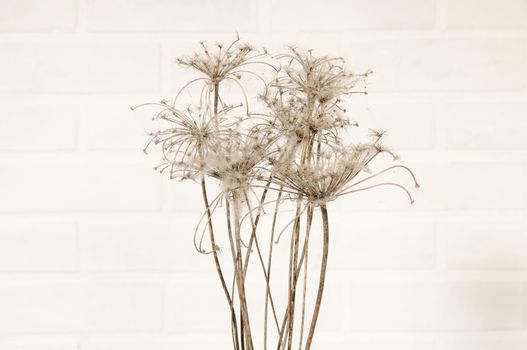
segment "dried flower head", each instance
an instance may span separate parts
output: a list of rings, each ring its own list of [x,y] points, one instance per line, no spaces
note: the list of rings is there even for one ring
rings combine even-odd
[[[273,139],[268,135],[256,129],[252,129],[246,134],[237,131],[230,134],[229,137],[220,139],[211,148],[205,160],[205,165],[207,174],[212,177],[220,180],[224,191],[230,191],[239,189],[248,190],[254,178],[267,169],[264,164],[274,152],[273,149]]]
[[[197,108],[188,108],[182,111],[176,109],[165,101],[157,103],[148,103],[133,108],[148,105],[154,105],[162,107],[153,119],[165,122],[166,127],[157,131],[148,133],[150,140],[144,149],[145,153],[150,146],[159,146],[162,154],[162,162],[155,169],[162,172],[169,168],[171,179],[194,179],[203,172],[205,162],[212,148],[222,140],[230,138],[239,122],[230,120],[227,116],[234,107],[221,109],[223,110],[215,116],[206,116]]]
[[[337,137],[342,129],[348,126],[357,124],[349,121],[345,114],[346,110],[340,106],[343,98],[352,92],[354,86],[368,74],[355,75],[344,69],[344,62],[342,58],[322,57],[315,57],[311,51],[304,52],[292,47],[288,53],[277,56],[279,59],[287,61],[282,72],[269,85],[265,92],[260,97],[268,109],[268,120],[266,128],[273,129],[277,135],[285,136],[288,141],[294,139],[299,143],[304,140],[309,143],[318,135]]]
[[[373,159],[382,154],[389,154],[395,161],[398,157],[378,141],[383,134],[375,131],[371,142],[352,145],[342,145],[338,142],[326,143],[320,143],[314,157],[311,161],[303,163],[296,162],[284,164],[276,163],[273,171],[273,182],[296,196],[301,197],[313,205],[319,205],[334,200],[340,196],[382,186],[392,186],[402,189],[409,197],[413,204],[413,200],[410,193],[404,186],[389,182],[378,183],[367,187],[356,187],[391,169],[404,169],[411,175],[415,186],[419,187],[415,177],[410,169],[401,165],[395,165],[360,180],[356,178],[362,173],[370,173],[369,164]]]
[[[305,52],[294,47],[290,47],[290,52],[276,56],[277,58],[288,61],[283,70],[285,74],[280,75],[270,84],[283,90],[296,93],[300,92],[305,94],[306,98],[315,100],[322,104],[338,100],[343,96],[352,93],[354,88],[358,82],[364,79],[371,71],[358,75],[352,73],[344,68],[344,59],[339,57],[330,57],[326,56],[316,57],[312,54],[312,50]]]
[[[227,79],[239,79],[241,75],[244,71],[238,69],[248,64],[255,63],[255,59],[259,58],[267,54],[267,51],[259,52],[251,45],[247,43],[240,43],[239,35],[234,41],[227,45],[220,43],[210,47],[206,42],[201,42],[202,51],[194,53],[192,56],[177,58],[177,61],[180,65],[192,68],[202,73],[211,84],[215,84]]]
[[[257,78],[266,85],[266,82],[261,75],[253,70],[248,68],[249,65],[264,65],[278,72],[278,69],[268,62],[265,62],[265,58],[268,54],[265,48],[257,49],[250,44],[241,42],[238,33],[236,39],[229,44],[218,43],[211,45],[201,41],[201,51],[197,52],[190,56],[182,57],[176,59],[180,65],[193,69],[201,74],[202,76],[192,80],[185,84],[178,92],[171,105],[175,106],[180,95],[184,91],[194,84],[199,82],[203,83],[202,89],[200,95],[200,107],[207,109],[207,108],[216,110],[219,103],[223,103],[219,93],[221,83],[225,81],[230,82],[237,86],[243,97],[243,103],[249,113],[249,99],[243,85],[240,81],[243,76],[248,75]]]
[[[279,96],[262,96],[261,98],[265,103],[269,111],[266,122],[261,127],[268,129],[270,133],[274,133],[289,140],[293,139],[297,142],[316,134],[324,135],[329,134],[337,136],[341,130],[348,126],[357,124],[351,122],[342,112],[342,110],[336,107],[316,109],[313,113],[310,109],[305,99],[297,96],[291,96],[287,99],[284,99]]]

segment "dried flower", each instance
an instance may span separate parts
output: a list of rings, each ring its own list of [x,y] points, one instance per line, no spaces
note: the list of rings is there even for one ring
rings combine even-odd
[[[253,63],[258,63],[254,60],[267,54],[266,50],[259,52],[251,45],[247,43],[240,43],[239,35],[234,41],[227,45],[219,43],[211,47],[206,42],[201,42],[202,51],[198,53],[194,53],[192,56],[177,58],[177,62],[183,66],[192,68],[202,73],[211,84],[215,84],[227,79],[234,79],[238,80],[244,71],[236,70],[246,65]]]
[[[395,161],[398,157],[379,142],[382,133],[374,132],[372,142],[353,145],[342,145],[338,142],[320,143],[313,160],[302,164],[296,162],[284,164],[277,163],[274,167],[273,182],[290,193],[303,198],[313,205],[319,205],[334,200],[340,196],[382,186],[394,186],[403,190],[409,197],[413,204],[413,199],[409,191],[403,186],[395,183],[385,182],[358,188],[357,186],[391,169],[404,169],[410,174],[416,187],[419,187],[415,177],[410,169],[401,165],[392,166],[360,180],[356,178],[362,173],[370,173],[369,164],[373,159],[382,154],[390,154]]]
[[[224,191],[230,191],[239,189],[248,190],[254,178],[258,177],[265,169],[264,164],[274,152],[273,149],[273,139],[266,134],[256,129],[252,129],[246,134],[235,132],[229,135],[229,137],[220,139],[212,146],[205,160],[206,173],[210,176],[220,180]]]
[[[255,77],[266,84],[261,75],[246,67],[253,64],[264,65],[278,72],[278,69],[271,64],[263,60],[268,54],[265,48],[259,50],[248,43],[240,42],[240,38],[238,34],[236,39],[229,44],[217,43],[212,46],[204,42],[200,43],[201,47],[201,51],[189,56],[177,58],[176,61],[181,65],[195,70],[203,75],[187,83],[180,89],[173,100],[172,105],[175,106],[181,93],[195,83],[199,82],[203,83],[200,99],[200,108],[217,110],[218,104],[222,102],[219,92],[220,88],[220,83],[227,81],[234,83],[242,94],[247,113],[249,112],[249,99],[243,86],[240,81],[243,75],[249,75]]]
[[[207,116],[201,113],[199,109],[190,107],[183,111],[177,110],[165,101],[157,103],[148,103],[133,108],[148,105],[156,105],[162,107],[161,111],[153,118],[168,123],[166,128],[149,133],[150,140],[144,150],[146,152],[149,147],[159,145],[162,153],[162,162],[155,169],[162,172],[170,168],[170,179],[194,179],[203,173],[206,161],[212,148],[224,139],[229,139],[238,123],[227,118],[227,114],[235,107],[225,108],[215,116]]]
[[[344,59],[339,57],[330,57],[326,56],[318,57],[313,56],[312,51],[304,52],[299,50],[294,47],[290,47],[290,53],[278,55],[277,58],[286,60],[290,63],[283,68],[284,74],[279,76],[270,84],[281,89],[296,93],[301,92],[309,99],[313,99],[322,104],[331,102],[335,102],[344,95],[352,93],[354,88],[358,82],[364,79],[371,71],[357,75],[347,71],[344,67]]]
[[[260,97],[266,104],[266,106],[269,110],[267,121],[263,127],[278,135],[289,140],[293,139],[297,142],[316,134],[320,134],[324,135],[329,134],[337,136],[343,128],[356,124],[350,122],[340,109],[335,107],[330,108],[318,109],[314,113],[310,111],[306,99],[295,96],[292,96],[286,100],[279,97],[268,97]]]
[[[256,252],[265,277],[266,288],[265,315],[270,305],[279,337],[277,348],[294,347],[296,288],[300,273],[304,268],[304,282],[300,328],[300,349],[303,344],[303,339],[308,267],[309,238],[315,206],[320,208],[323,242],[319,284],[309,330],[305,340],[305,350],[310,350],[321,303],[328,258],[329,231],[327,203],[347,194],[387,186],[402,190],[414,202],[406,186],[393,182],[370,182],[391,170],[402,170],[411,176],[415,186],[420,187],[413,173],[407,166],[396,164],[374,173],[369,169],[373,160],[384,153],[398,160],[398,156],[380,142],[386,131],[370,129],[370,141],[343,145],[342,136],[348,127],[357,124],[349,121],[341,103],[349,94],[365,92],[353,90],[370,72],[354,74],[345,69],[343,59],[325,56],[315,57],[310,50],[306,52],[293,47],[286,53],[274,57],[284,63],[281,71],[261,59],[268,51],[258,52],[250,44],[239,43],[239,37],[228,45],[218,44],[211,46],[202,42],[200,52],[176,60],[182,65],[196,70],[201,76],[183,85],[172,102],[148,103],[144,105],[161,107],[153,119],[163,124],[160,130],[149,133],[150,141],[146,148],[158,145],[162,154],[162,162],[156,169],[162,172],[169,168],[170,178],[199,180],[205,209],[194,234],[194,244],[199,253],[212,256],[229,306],[234,349],[254,350],[245,286],[250,254]],[[288,300],[284,320],[278,321],[270,286],[270,274],[275,228],[280,211],[279,207],[284,200],[296,201],[296,214],[279,233],[278,239],[291,224],[291,241],[289,261]],[[214,220],[220,207],[225,209],[227,230],[222,232],[228,237],[234,272],[233,285],[227,283],[218,256],[222,248],[216,243]],[[275,203],[267,260],[262,257],[257,231],[260,215],[269,203]],[[241,79],[244,74],[254,76],[264,83],[265,90],[258,98],[265,110],[258,112],[249,111],[249,100]],[[228,106],[221,97],[223,81],[231,81],[240,88],[243,101],[237,106]],[[179,95],[195,83],[202,84],[199,99],[192,107],[176,108]],[[269,83],[255,70],[247,67],[252,64],[268,65],[278,73]],[[220,182],[219,192],[209,200],[206,178]],[[244,227],[249,227],[251,235],[247,245],[241,235]],[[274,191],[277,196],[266,202],[266,196]],[[267,316],[263,341],[267,341]],[[240,106],[245,106],[246,112],[237,113]],[[258,197],[258,205],[251,205],[254,197]],[[255,192],[263,188],[260,196]]]

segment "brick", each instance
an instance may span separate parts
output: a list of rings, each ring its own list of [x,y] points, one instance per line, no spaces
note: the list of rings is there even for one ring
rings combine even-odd
[[[152,331],[160,329],[161,311],[161,290],[159,286],[141,283],[93,282],[87,283],[79,282],[45,282],[12,283],[0,285],[0,305],[3,311],[0,316],[0,333],[18,333],[37,332],[41,333],[56,332],[80,332],[127,331]]]
[[[144,164],[130,164],[106,163],[99,161],[41,162],[9,164],[4,163],[0,165],[0,191],[2,195],[0,202],[0,211],[16,212],[27,211],[75,211],[158,210],[160,206],[160,187],[159,178],[153,170]]]
[[[283,1],[273,0],[270,5],[272,14],[270,23],[271,29],[289,31],[338,31],[380,29],[386,30],[425,29],[433,29],[435,20],[435,5],[433,1],[403,0],[390,1],[386,0],[376,0],[372,1],[360,0],[345,1],[341,0],[333,0],[317,3],[312,3],[308,6],[300,0],[293,0]]]
[[[28,43],[1,43],[0,72],[3,78],[0,84],[0,91],[29,92],[56,92],[65,93],[112,92],[143,92],[156,91],[159,87],[159,47],[154,44],[82,43],[78,42]]]
[[[384,104],[376,103],[372,103],[356,99],[352,99],[349,103],[350,107],[348,110],[351,119],[358,122],[362,131],[369,129],[383,130],[387,131],[383,142],[396,150],[418,149],[420,150],[429,149],[433,147],[435,143],[435,107],[431,104],[420,104],[388,103]]]
[[[426,340],[414,340],[386,339],[381,339],[371,340],[367,339],[369,340],[345,341],[341,342],[340,347],[337,349],[343,350],[350,349],[373,350],[383,350],[387,349],[396,350],[437,350],[434,341]],[[381,338],[378,335],[377,338]]]
[[[169,221],[156,219],[145,221],[134,220],[118,221],[90,221],[80,224],[81,244],[81,265],[83,269],[93,271],[204,271],[212,273],[216,270],[212,256],[198,253],[195,249],[193,243],[193,237],[198,218],[180,215],[176,215]],[[232,262],[229,251],[225,251],[220,258],[222,263],[230,266]],[[225,250],[229,250],[226,242],[218,236],[218,242]],[[207,232],[204,246],[206,250],[210,248]],[[219,231],[217,235],[222,236],[223,232]]]
[[[447,38],[441,39],[393,40],[379,41],[375,40],[359,41],[349,39],[342,41],[346,51],[344,55],[349,61],[352,68],[357,72],[372,69],[375,73],[368,78],[368,90],[372,92],[379,91],[471,91],[524,90],[526,83],[524,78],[526,71],[526,44],[523,39],[513,38]]]
[[[342,309],[347,296],[344,292],[344,287],[342,281],[331,276],[331,272],[328,272],[324,289],[323,299],[318,321],[317,322],[317,330],[322,333],[335,332],[341,331],[344,321],[347,316],[347,311]],[[314,308],[314,300],[318,286],[318,280],[320,268],[320,263],[316,263],[315,266],[317,272],[312,271],[308,276],[307,303],[307,310]],[[310,311],[306,311],[308,316]],[[298,300],[300,300],[300,293]]]
[[[151,340],[144,340],[140,339],[136,341],[128,340],[95,340],[91,339],[82,342],[80,346],[80,350],[144,350],[157,349],[161,350],[180,349],[186,349],[207,350],[212,348],[229,349],[232,345],[228,333],[219,335],[211,334],[207,334],[206,339],[202,336],[192,336],[191,339],[177,339],[164,340],[155,338]],[[189,337],[187,334],[185,338]]]
[[[409,221],[393,220],[384,220],[380,222],[367,222],[354,220],[353,226],[349,227],[349,222],[344,215],[333,215],[332,227],[335,233],[334,237],[331,267],[341,269],[428,269],[433,268],[435,261],[435,235],[433,225]]]
[[[419,191],[420,203],[416,205],[426,207],[463,210],[464,209],[518,209],[524,207],[525,201],[523,196],[524,188],[524,169],[521,165],[504,163],[454,163],[442,168],[434,167],[425,172],[421,178],[422,187]]]
[[[73,271],[77,269],[77,242],[76,229],[74,223],[58,222],[19,222],[21,221],[10,222],[6,220],[0,224],[0,271],[12,272],[17,271]]]
[[[134,100],[130,99],[109,103],[96,103],[84,104],[80,109],[81,124],[80,125],[80,136],[85,147],[90,150],[133,150],[140,151],[145,147],[149,140],[146,133],[155,129],[156,124],[150,119],[156,114],[159,109],[139,109],[135,111],[130,110],[130,105],[146,102],[139,99]]]
[[[0,105],[0,113],[2,117],[0,120],[0,150],[15,151],[21,150],[38,151],[73,150],[76,146],[76,110],[74,106],[70,105],[30,104],[21,105],[13,104]]]
[[[321,334],[334,334],[339,332],[343,329],[344,320],[347,316],[346,311],[343,307],[346,298],[344,282],[331,272],[331,256],[326,278],[322,304],[317,324],[317,331]],[[317,254],[322,249],[318,247],[315,237],[310,244],[309,267],[306,302],[306,323],[310,321],[311,310],[313,310],[314,302],[318,288],[318,283],[320,272],[320,265],[321,257]],[[290,262],[284,261],[287,265],[280,269],[278,267],[279,261],[277,256],[273,263],[276,267],[272,272],[271,289],[276,309],[280,319],[287,307],[288,291],[288,277],[286,267]],[[248,289],[251,293],[252,312],[255,314],[255,329],[262,329],[264,308],[260,300],[264,300],[265,296],[263,292],[265,284],[260,276],[262,276],[260,268],[250,276],[256,281],[249,283]],[[297,305],[300,305],[302,296],[303,281],[299,281],[297,287]],[[270,307],[269,316],[270,326],[271,324],[276,331]],[[285,240],[279,245],[289,246],[289,240]],[[300,307],[297,312],[300,318]],[[303,270],[300,277],[303,278]]]
[[[432,282],[392,281],[390,282],[355,282],[351,284],[349,297],[351,302],[350,308],[351,326],[352,330],[380,330],[389,331],[410,330],[414,331],[421,330],[510,330],[523,328],[522,311],[522,283],[510,282],[479,282],[475,281],[443,282]]]
[[[205,209],[203,202],[201,190],[201,186],[194,182],[179,182],[176,180],[170,180],[166,175],[164,185],[167,190],[166,193],[171,211],[178,212],[187,212],[200,213],[201,216]],[[207,190],[210,203],[218,193],[219,187],[216,180],[207,180]],[[157,159],[157,155],[152,152],[151,158]]]
[[[165,293],[165,306],[166,310],[165,323],[166,328],[169,332],[186,333],[195,333],[212,332],[217,333],[230,334],[230,311],[224,294],[218,281],[211,279],[206,280],[194,278],[192,280],[188,280],[172,283],[168,285]]]
[[[102,0],[90,0],[87,4],[87,24],[89,29],[95,31],[180,31],[184,32],[193,31],[232,31],[236,29],[240,31],[254,31],[257,27],[257,4],[255,0],[246,1],[242,0],[227,0],[220,3],[203,0],[188,2],[176,2],[164,0],[148,1],[135,0],[131,1],[119,0],[106,1]]]
[[[52,0],[44,2],[37,0],[5,0],[0,3],[0,31],[15,32],[19,31],[23,32],[28,31],[48,31],[53,30],[69,32],[75,30],[76,18],[76,0]]]
[[[519,350],[523,349],[527,347],[527,341],[523,340],[513,339],[506,339],[505,337],[501,337],[501,339],[460,339],[446,340],[442,345],[438,347],[438,350],[493,350],[497,349],[504,350]]]
[[[527,111],[527,103],[462,103],[445,105],[443,118],[445,125],[445,133],[447,145],[451,149],[527,149],[527,140],[524,136],[527,131],[527,121],[525,118]]]
[[[492,0],[485,0],[481,1],[473,0],[449,0],[447,3],[447,19],[448,27],[458,29],[477,29],[481,28],[490,29],[501,29],[526,28],[525,14],[527,13],[527,1],[523,0],[510,0],[503,2]]]
[[[457,269],[518,269],[527,267],[527,228],[519,223],[514,224],[506,222],[484,223],[479,222],[477,223],[467,223],[447,224],[439,226],[445,237],[445,244],[447,264],[450,268]]]
[[[195,278],[191,280],[174,282],[168,285],[166,292],[166,306],[167,312],[165,322],[168,331],[172,333],[184,333],[197,334],[206,333],[230,334],[229,323],[229,308],[218,281],[210,279],[203,279]],[[324,301],[324,308],[321,310],[318,329],[322,332],[334,332],[339,329],[342,321],[342,314],[339,307],[342,299],[341,292],[341,285],[329,277],[325,292],[327,297]],[[263,326],[264,310],[264,283],[259,266],[258,271],[254,270],[246,282],[251,321],[251,327],[256,330],[261,330]],[[277,311],[280,315],[285,309],[284,303],[287,298],[287,277],[283,275],[276,275],[271,285]],[[269,326],[275,328],[272,319],[271,307],[269,313]],[[232,274],[226,274],[227,280],[231,281]],[[259,331],[255,331],[255,338],[259,335]],[[309,290],[316,290],[312,284]],[[202,316],[207,313],[206,319]]]
[[[77,344],[73,342],[46,341],[43,340],[33,341],[0,341],[0,347],[4,350],[78,350]]]

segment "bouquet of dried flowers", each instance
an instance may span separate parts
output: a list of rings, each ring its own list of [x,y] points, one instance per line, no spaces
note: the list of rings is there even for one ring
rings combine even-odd
[[[371,131],[371,139],[366,142],[348,144],[342,140],[348,128],[358,125],[347,118],[343,100],[352,93],[366,93],[357,87],[371,73],[355,74],[345,68],[343,59],[324,56],[317,57],[310,51],[289,47],[286,53],[271,56],[267,51],[242,42],[238,38],[229,44],[201,45],[200,52],[176,60],[179,64],[195,71],[199,76],[185,84],[173,99],[139,105],[159,107],[155,117],[162,125],[157,131],[149,133],[150,141],[144,151],[155,145],[161,150],[162,161],[155,170],[168,173],[171,179],[195,181],[200,186],[204,212],[194,234],[194,244],[197,251],[212,258],[227,302],[234,350],[253,350],[259,338],[265,349],[272,346],[278,349],[311,349],[324,291],[330,237],[328,203],[345,195],[380,187],[389,187],[399,190],[413,202],[410,191],[402,184],[377,180],[381,174],[397,170],[406,172],[415,188],[419,186],[412,170],[398,163],[373,173],[370,167],[373,160],[384,154],[397,159],[394,153],[381,143],[384,131]],[[278,310],[271,281],[273,247],[284,233],[290,237],[287,266],[277,267],[287,272],[285,310]],[[311,312],[306,304],[308,265],[311,239],[321,240],[321,258],[319,274]],[[250,258],[254,252],[257,256],[258,269],[263,277],[264,303],[251,303],[247,277]],[[255,330],[256,307],[264,305],[263,334],[258,335]],[[262,85],[261,91],[251,97],[245,84],[248,77]],[[181,95],[192,90],[197,94],[192,104],[181,106]],[[315,213],[320,213],[321,232],[312,233]],[[225,262],[219,241],[226,242],[230,256]],[[268,228],[261,229],[263,216],[270,217]],[[209,185],[211,180],[218,185],[211,197]],[[233,96],[239,100],[232,103],[226,101]],[[217,226],[220,221],[226,222],[226,227]],[[273,75],[266,80],[264,72]]]

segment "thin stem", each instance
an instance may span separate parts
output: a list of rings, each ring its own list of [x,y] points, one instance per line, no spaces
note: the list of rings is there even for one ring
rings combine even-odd
[[[291,241],[290,264],[290,270],[289,291],[290,295],[289,300],[290,308],[289,306],[288,339],[288,349],[290,350],[292,347],[292,343],[294,324],[295,303],[296,295],[296,283],[298,276],[296,268],[298,262],[298,258],[300,229],[300,216],[295,222],[293,229],[293,233]],[[299,202],[297,209],[298,211],[300,207],[300,203]]]
[[[233,341],[236,349],[239,349],[237,322],[236,321],[236,312],[235,314],[232,298],[229,292],[219,264],[219,260],[217,254],[213,231],[213,225],[211,219],[210,207],[206,204],[208,203],[205,182],[203,177],[201,183],[202,185],[202,190],[203,196],[207,209],[207,214],[209,218],[208,222],[214,258],[217,270],[220,275],[221,283],[228,300],[231,313],[231,325],[233,336]],[[219,85],[217,82],[214,86],[214,119],[217,124],[218,105],[219,97]],[[174,104],[175,104],[177,97],[174,100]],[[242,338],[242,344],[243,342],[243,336]],[[216,123],[216,127],[218,126]]]
[[[185,84],[178,92],[173,100],[172,104],[172,108],[173,106],[175,109],[175,105],[180,94],[188,87],[194,83],[198,81],[205,80],[207,80],[207,78],[197,78]]]
[[[248,265],[249,261],[252,250],[252,246],[254,239],[256,235],[256,231],[263,208],[268,191],[272,180],[272,176],[270,176],[267,182],[261,197],[259,205],[257,210],[258,210],[255,220],[253,221],[251,237],[247,246],[248,251],[245,258],[244,267],[244,273],[247,273]],[[252,216],[252,209],[249,208],[249,211],[247,215]]]
[[[228,198],[226,198],[226,213],[227,231],[230,245],[232,260],[233,258],[234,275],[232,285],[232,294],[234,297],[235,287],[238,280],[238,271],[237,256],[236,247],[234,241],[232,226],[231,221],[231,214],[230,203]],[[245,350],[245,343],[243,321],[244,323],[244,318],[243,314],[241,310],[241,302],[240,305],[240,332],[241,350]]]
[[[323,251],[320,275],[319,285],[314,309],[309,332],[306,342],[305,350],[310,350],[312,343],[321,305],[322,299],[325,283],[325,279],[328,259],[329,237],[329,229],[328,214],[326,205],[322,205],[320,206],[323,225]]]
[[[408,197],[410,201],[411,204],[414,204],[414,200],[409,191],[403,186],[396,183],[379,183],[381,184],[377,184],[353,190],[351,190],[341,193],[338,194],[340,195],[344,195],[352,193],[359,192],[379,187],[385,186],[389,186],[398,188],[404,191]]]
[[[420,187],[416,177],[412,171],[407,167],[403,165],[395,165],[386,168],[374,174],[360,180],[343,189],[344,192],[360,184],[376,177],[380,175],[389,171],[390,170],[400,168],[407,171],[411,176],[414,182],[415,187],[418,188]]]
[[[200,218],[194,232],[193,242],[195,247],[196,251],[202,254],[208,254],[212,253],[212,250],[209,252],[204,251],[196,241],[201,224],[204,219],[207,218],[207,221],[204,226],[203,233],[207,230],[208,224],[211,220],[213,214],[220,198],[220,194],[211,201],[207,199],[205,203],[206,207],[204,212]],[[214,206],[214,208],[211,207]]]
[[[211,243],[212,247],[212,252],[217,272],[220,279],[221,285],[228,302],[231,313],[231,326],[233,339],[233,343],[235,347],[235,349],[239,349],[237,323],[236,318],[236,314],[234,310],[233,303],[231,296],[228,290],[218,257],[212,221],[212,217],[208,199],[206,185],[205,180],[206,179],[202,178],[201,183],[202,195],[208,218],[208,225],[210,236]]]
[[[299,350],[302,350],[305,320],[305,312],[306,302],[307,286],[308,264],[309,240],[310,233],[313,215],[313,207],[309,206],[307,214],[306,231],[303,253],[305,251],[304,268],[303,285],[302,304],[300,333],[299,346]]]
[[[245,275],[242,260],[241,237],[240,210],[239,203],[240,199],[236,191],[233,195],[233,205],[235,228],[235,240],[237,253],[236,256],[237,272],[236,276],[242,316],[243,316],[243,323],[246,341],[247,341],[247,350],[253,350],[254,348],[251,331],[245,291]]]
[[[302,196],[297,197],[297,203],[296,214],[294,219],[294,223],[291,240],[289,276],[289,288],[288,303],[279,337],[278,349],[285,348],[286,344],[289,343],[288,349],[290,350],[292,346],[293,327],[295,290],[297,281],[296,277],[298,274],[296,266],[296,261],[298,254],[298,237],[300,229],[300,217],[302,214],[301,206]],[[311,155],[313,139],[309,136],[303,139],[300,160],[301,165],[308,161]],[[308,115],[311,115],[313,106],[312,99],[308,97]],[[285,326],[288,325],[288,336],[282,345],[282,339],[285,333]]]
[[[288,350],[291,350],[293,345],[294,319],[295,310],[296,288],[298,277],[297,265],[298,261],[299,241],[301,225],[301,206],[302,196],[299,196],[297,200],[297,206],[296,210],[297,214],[292,233],[291,242],[289,281],[289,296],[288,309],[289,313],[288,318],[289,318],[288,325],[288,337],[287,341],[288,345]],[[312,153],[314,139],[310,133],[303,141],[303,147],[301,155],[300,164],[303,164],[310,161]],[[311,115],[314,105],[313,100],[308,97],[308,115]]]
[[[218,112],[219,94],[219,84],[217,81],[214,85],[214,116],[216,129],[218,126],[217,116]]]
[[[245,350],[246,342],[245,334],[245,330],[244,326],[245,318],[244,314],[242,310],[242,306],[240,304],[240,313],[241,317],[240,324],[241,333],[242,343],[242,350]]]
[[[272,254],[273,256],[274,236],[276,227],[276,223],[282,194],[281,190],[278,194],[272,221],[271,232],[269,247],[268,261],[267,270],[267,285],[270,281],[271,272]],[[268,318],[269,294],[266,290],[265,304],[264,313],[264,350],[267,350],[267,340]]]
[[[280,330],[278,342],[277,349],[278,350],[282,349],[282,341],[283,337],[285,334],[285,328],[287,325],[289,319],[288,317],[289,313],[289,309],[290,305],[288,304],[282,321],[281,330]]]
[[[269,281],[266,270],[262,255],[259,244],[256,234],[256,227],[251,214],[251,222],[253,225],[253,233],[255,245],[257,250],[257,254],[259,258],[260,264],[262,268],[266,282],[266,292],[269,296],[270,301],[273,314],[277,329],[279,332],[279,326],[273,299],[270,288]],[[248,197],[245,191],[244,196],[250,213],[251,211],[252,213]]]

